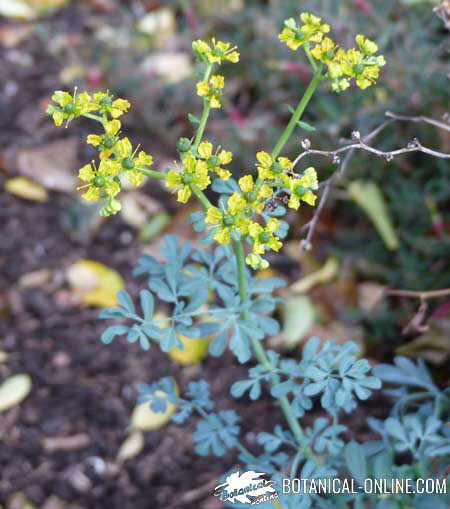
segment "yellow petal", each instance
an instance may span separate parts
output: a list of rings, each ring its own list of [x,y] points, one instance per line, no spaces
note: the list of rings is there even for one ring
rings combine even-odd
[[[210,142],[204,141],[199,144],[198,148],[198,152],[200,156],[204,159],[208,159],[210,158],[212,154],[213,146]]]
[[[261,151],[256,154],[256,156],[257,160],[265,167],[269,168],[272,164],[273,161],[271,156],[266,152],[262,151]]]
[[[239,179],[239,186],[243,193],[244,192],[250,192],[253,188],[254,183],[252,175],[247,175]]]
[[[105,131],[108,136],[115,136],[120,129],[121,127],[121,123],[119,120],[115,119],[110,121],[105,124]]]
[[[231,151],[228,151],[222,150],[218,156],[221,164],[225,165],[230,163],[232,161],[233,155]]]
[[[93,170],[92,165],[89,163],[84,166],[80,169],[78,173],[78,177],[83,181],[85,182],[89,182],[93,179],[95,174]]]
[[[186,203],[189,199],[191,195],[191,191],[189,187],[188,186],[184,186],[181,190],[178,191],[177,197],[177,201],[181,202],[182,203]]]
[[[221,211],[216,207],[212,206],[214,207],[211,207],[207,210],[206,221],[207,222],[211,224],[218,224],[221,222],[223,215]]]
[[[100,145],[102,141],[102,137],[98,135],[91,134],[87,136],[87,143],[92,145],[95,147],[99,146]]]

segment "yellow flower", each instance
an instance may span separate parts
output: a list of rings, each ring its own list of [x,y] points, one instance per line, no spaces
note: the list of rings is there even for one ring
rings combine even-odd
[[[205,162],[197,159],[193,156],[189,154],[182,159],[183,168],[172,169],[168,172],[165,184],[167,188],[171,188],[178,191],[177,200],[182,203],[186,203],[189,199],[191,195],[191,185],[194,184],[201,190],[205,189],[211,182],[208,172],[207,166]]]
[[[232,233],[237,232],[244,236],[248,231],[248,226],[250,222],[238,214],[241,205],[239,200],[231,200],[230,196],[227,205],[227,209],[222,211],[213,206],[208,209],[205,221],[215,226],[214,239],[221,244],[225,244],[230,243]]]
[[[265,227],[263,227],[258,223],[254,222],[249,225],[248,232],[253,241],[253,253],[258,254],[263,254],[269,249],[277,251],[282,247],[282,243],[275,234],[280,225],[280,221],[275,218],[270,218]]]
[[[113,100],[113,97],[106,92],[99,92],[94,93],[93,98],[98,110],[103,114],[110,114],[114,118],[118,118],[129,109],[130,105],[128,101],[123,99],[119,99]]]
[[[290,49],[294,51],[306,43],[313,42],[321,42],[324,34],[329,32],[330,28],[329,25],[321,23],[321,18],[315,16],[309,13],[303,13],[299,16],[304,25],[298,26],[294,18],[290,18],[285,21],[285,27],[279,35],[279,39],[287,44]]]
[[[311,54],[315,57],[314,58],[327,64],[333,61],[336,49],[336,45],[332,39],[328,37],[325,37],[320,44],[318,44],[311,50]]]
[[[197,94],[201,97],[205,97],[209,102],[211,108],[221,108],[220,98],[225,84],[224,77],[221,75],[214,75],[207,81],[201,81],[196,85],[197,89]]]
[[[98,169],[91,163],[85,165],[79,170],[78,177],[87,184],[79,187],[78,189],[88,189],[82,194],[82,198],[88,201],[96,201],[102,197],[115,197],[120,191],[120,182],[118,179],[119,170],[120,168],[116,161],[109,160],[101,160]]]
[[[269,264],[269,263],[258,254],[252,253],[251,253],[247,255],[246,259],[246,263],[251,266],[254,270],[260,270],[268,268]]]
[[[374,56],[374,54],[378,49],[377,45],[373,42],[361,35],[357,35],[356,41],[360,49],[358,50],[354,48],[350,49],[346,52],[340,49],[336,54],[332,64],[328,66],[330,76],[333,80],[332,86],[333,90],[340,91],[348,87],[350,83],[348,80],[354,78],[357,86],[363,90],[375,83],[379,76],[379,69],[387,63],[382,55]]]
[[[284,157],[279,157],[275,162],[270,154],[263,151],[259,151],[256,155],[259,165],[257,165],[259,178],[264,179],[275,179],[281,177],[286,171],[292,167],[292,162],[288,158]]]
[[[303,201],[311,206],[315,205],[316,196],[312,191],[318,190],[318,180],[316,170],[312,167],[308,167],[300,178],[289,178],[285,183],[290,192],[290,198],[287,206],[296,210],[299,208],[301,201]]]
[[[100,152],[100,159],[109,158],[113,151],[112,150],[118,140],[117,134],[121,128],[121,124],[119,120],[115,119],[104,124],[105,134],[100,136],[100,135],[91,134],[87,136],[87,143],[99,148]]]
[[[217,41],[213,38],[211,42],[211,47],[209,44],[202,40],[193,41],[192,45],[193,49],[198,56],[200,60],[205,61],[211,64],[215,63],[220,64],[226,60],[236,64],[239,60],[239,52],[237,50],[236,46],[232,47],[231,43],[226,43],[221,41]]]
[[[322,24],[320,18],[310,13],[305,12],[301,13],[300,17],[303,24],[300,29],[301,31],[309,36],[309,41],[314,42],[321,42],[323,34],[330,32],[330,26],[327,24]]]
[[[73,96],[67,92],[63,91],[55,91],[51,99],[58,105],[49,105],[47,109],[47,113],[52,116],[53,119],[56,126],[61,125],[65,119],[68,123],[74,118],[98,109],[97,105],[93,103],[90,95],[86,92],[76,94],[76,88]]]
[[[378,47],[376,43],[367,38],[363,35],[359,34],[355,38],[357,44],[361,52],[366,55],[372,55],[378,51]]]
[[[220,150],[222,151],[217,150],[215,154],[213,154],[213,146],[209,141],[202,141],[199,145],[197,150],[199,155],[206,163],[208,170],[213,171],[218,175],[221,179],[226,180],[231,176],[231,172],[222,168],[222,164],[223,165],[229,164],[232,160],[233,155],[231,151]]]
[[[265,227],[261,226],[259,223],[253,222],[248,226],[248,233],[253,242],[252,251],[246,258],[246,263],[256,269],[268,268],[267,267],[269,263],[260,256],[269,250],[279,251],[283,244],[275,234],[280,225],[280,221],[274,218],[270,218]]]
[[[126,172],[126,175],[130,183],[135,186],[143,184],[144,176],[142,172],[143,167],[153,165],[153,160],[152,156],[142,151],[139,152],[138,156],[135,156],[131,143],[127,137],[126,137],[116,142],[113,150],[118,162],[120,163],[122,170]]]
[[[271,196],[273,192],[270,186],[266,184],[261,185],[257,190],[252,176],[250,174],[239,179],[239,186],[242,192],[242,198],[245,203],[245,213],[248,217],[252,216],[254,212],[260,213],[263,211],[265,204],[265,200]]]

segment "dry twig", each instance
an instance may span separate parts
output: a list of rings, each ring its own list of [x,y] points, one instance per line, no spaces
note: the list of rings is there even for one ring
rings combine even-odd
[[[297,156],[293,163],[293,169],[297,165],[299,161],[308,155],[318,155],[332,158],[334,163],[339,165],[338,170],[328,179],[322,182],[320,186],[323,190],[319,203],[311,220],[303,226],[302,231],[307,231],[306,238],[301,241],[300,245],[301,249],[311,249],[311,240],[317,226],[318,220],[330,193],[331,187],[335,181],[345,173],[349,162],[355,150],[363,150],[390,161],[400,155],[413,152],[421,152],[439,158],[446,159],[450,159],[450,154],[437,151],[427,147],[423,146],[417,138],[410,141],[406,147],[390,151],[385,151],[379,150],[367,144],[390,124],[396,121],[424,122],[446,130],[450,130],[450,124],[427,117],[421,116],[416,117],[397,115],[391,112],[385,113],[390,118],[366,136],[362,137],[358,131],[354,131],[352,134],[353,143],[344,146],[332,151],[327,151],[311,149],[311,142],[307,139],[302,140],[302,148],[305,150]],[[345,153],[345,157],[341,163],[340,155]]]

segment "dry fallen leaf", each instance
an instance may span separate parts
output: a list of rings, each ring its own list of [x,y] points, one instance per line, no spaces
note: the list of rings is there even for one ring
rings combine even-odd
[[[6,180],[4,186],[6,191],[14,195],[27,200],[34,201],[45,202],[48,198],[48,194],[45,188],[36,182],[28,178],[22,177],[17,177]]]
[[[421,357],[430,362],[437,365],[441,365],[448,361],[450,357],[450,319],[432,320],[427,323],[428,327],[426,331],[415,339],[401,346],[396,349],[396,354],[400,355],[416,357]]]
[[[370,219],[381,237],[387,249],[391,250],[395,250],[399,248],[399,240],[393,225],[392,219],[383,194],[376,182],[372,181],[364,181],[358,180],[350,183],[348,187],[348,191],[351,198],[360,206]]]
[[[338,261],[333,257],[329,257],[326,261],[324,265],[318,270],[314,272],[303,277],[295,283],[289,287],[292,292],[297,293],[305,293],[318,284],[322,284],[327,283],[333,279],[337,275],[339,266]]]
[[[142,450],[145,443],[143,433],[140,431],[134,431],[128,436],[122,444],[117,455],[116,459],[118,463],[122,463],[131,459],[138,455]]]
[[[32,384],[31,377],[27,374],[18,374],[10,377],[3,382],[0,386],[0,412],[7,410],[12,407],[17,405],[23,401],[28,395],[31,390]]]
[[[159,429],[167,424],[177,408],[175,404],[168,402],[166,406],[166,412],[153,412],[150,408],[149,403],[142,403],[135,406],[131,418],[131,430],[147,431]],[[166,394],[162,391],[156,391],[155,394],[160,397],[164,397]],[[176,392],[178,393],[178,388],[175,383]]]
[[[170,351],[168,355],[176,363],[184,366],[195,365],[202,361],[207,355],[210,342],[210,338],[188,338],[180,334],[178,336],[182,343],[183,343],[184,349],[175,348]]]
[[[163,8],[157,9],[140,17],[137,27],[139,31],[152,36],[152,42],[157,47],[163,46],[166,41],[173,36],[176,28],[176,24],[174,11],[170,8],[164,6]]]
[[[52,274],[51,270],[45,269],[30,272],[22,275],[18,281],[19,288],[24,289],[39,287],[43,286],[45,284],[50,281]]]
[[[116,293],[124,287],[124,282],[121,276],[114,270],[99,262],[83,259],[81,259],[68,268],[66,272],[66,277],[71,287],[73,294],[85,304],[89,306],[100,307],[109,307],[117,305]]]
[[[46,144],[41,147],[30,148],[19,151],[17,155],[17,165],[19,173],[23,175],[34,179],[48,189],[71,193],[75,192],[77,181],[74,171],[77,166],[78,137],[71,137],[66,139]]]
[[[281,335],[284,345],[289,348],[294,348],[304,337],[309,331],[314,323],[316,316],[316,312],[313,304],[309,297],[301,295],[288,298],[283,303],[281,308],[282,320],[282,328]]]
[[[361,283],[357,286],[358,298],[358,304],[361,309],[368,312],[375,310],[382,300],[385,294],[386,287],[378,283],[370,281],[365,282]]]
[[[190,56],[188,54],[179,52],[161,52],[157,53],[153,53],[142,61],[141,68],[144,73],[150,74],[154,74],[158,76],[167,83],[177,83],[187,78],[192,74],[193,70]]]

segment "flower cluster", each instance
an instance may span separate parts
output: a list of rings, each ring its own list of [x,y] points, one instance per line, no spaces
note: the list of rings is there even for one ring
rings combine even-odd
[[[98,109],[98,105],[93,102],[91,96],[86,92],[77,95],[75,88],[73,96],[67,92],[58,90],[52,96],[52,101],[56,103],[56,105],[51,104],[47,108],[47,113],[52,116],[53,119],[56,126],[60,126],[64,121],[68,121],[66,125],[73,119],[79,116],[89,113]]]
[[[194,184],[200,190],[204,190],[212,182],[208,173],[208,166],[206,162],[196,157],[189,153],[187,153],[182,157],[181,166],[170,170],[167,174],[165,184],[168,189],[178,190],[177,200],[182,203],[186,203],[190,198],[192,193],[191,188]]]
[[[265,152],[257,152],[258,179],[256,183],[251,175],[247,175],[239,179],[239,191],[233,192],[221,208],[212,207],[207,210],[206,222],[213,225],[213,238],[223,245],[246,235],[252,246],[252,250],[246,258],[246,262],[255,269],[268,267],[268,262],[260,256],[271,250],[277,251],[281,248],[282,243],[277,233],[280,227],[280,221],[271,217],[264,226],[253,220],[254,214],[262,214],[268,199],[279,192],[283,191],[289,193],[288,207],[298,210],[301,201],[314,206],[316,197],[313,191],[318,190],[318,181],[315,169],[311,167],[306,169],[302,175],[292,174],[292,162],[284,157],[280,157],[276,160],[269,154]]]
[[[320,43],[324,35],[330,31],[330,26],[327,24],[322,24],[321,18],[305,12],[300,14],[300,18],[303,24],[298,26],[294,18],[290,18],[285,21],[285,27],[279,35],[279,39],[284,42],[290,49],[294,51],[307,43]]]
[[[225,60],[236,64],[239,60],[239,53],[236,47],[231,45],[231,43],[221,42],[223,41],[217,41],[213,38],[210,45],[206,42],[202,40],[193,41],[192,48],[200,60],[209,64],[222,64]]]
[[[107,216],[118,212],[121,208],[120,202],[115,198],[121,189],[124,179],[134,186],[139,186],[143,183],[145,167],[152,165],[154,159],[143,151],[134,150],[128,137],[120,138],[121,122],[117,119],[130,108],[129,102],[123,99],[114,99],[109,93],[101,92],[94,93],[92,97],[86,92],[77,95],[75,90],[73,96],[67,92],[61,91],[56,91],[52,98],[56,105],[50,105],[47,111],[52,117],[56,125],[61,125],[64,120],[68,122],[74,118],[81,116],[89,116],[100,122],[103,128],[103,134],[88,134],[87,143],[92,145],[98,149],[100,160],[98,167],[92,162],[82,167],[77,175],[85,183],[77,189],[84,190],[82,198],[88,201],[97,201],[104,198],[105,202],[100,214]],[[92,112],[99,113],[92,116]]]
[[[360,89],[364,89],[375,83],[379,76],[380,68],[386,64],[383,55],[374,56],[379,47],[371,40],[360,34],[355,37],[357,48],[352,48],[347,51],[339,47],[330,37],[323,37],[330,29],[329,25],[321,23],[321,19],[309,13],[302,13],[300,17],[304,24],[299,27],[292,18],[285,22],[285,26],[278,38],[283,41],[293,50],[297,50],[300,46],[304,46],[314,60],[324,65],[327,71],[323,78],[331,80],[332,89],[338,93],[350,87],[352,78]],[[311,50],[310,43],[316,43]]]
[[[204,80],[197,83],[197,94],[201,97],[205,97],[209,102],[210,108],[220,108],[221,104],[220,99],[225,83],[224,77],[221,75],[213,75],[208,81]]]

